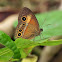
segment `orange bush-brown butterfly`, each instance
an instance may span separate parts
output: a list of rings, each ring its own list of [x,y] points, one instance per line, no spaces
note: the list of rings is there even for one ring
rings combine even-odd
[[[39,26],[38,22],[35,16],[30,9],[29,9],[25,7],[20,11],[18,19],[18,24],[16,28],[15,35],[15,37],[16,39],[21,37],[25,39],[32,39],[36,36],[40,35],[41,31],[43,31],[43,29],[40,29]]]

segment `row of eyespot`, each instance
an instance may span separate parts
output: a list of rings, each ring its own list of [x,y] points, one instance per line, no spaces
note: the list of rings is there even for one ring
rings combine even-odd
[[[22,20],[25,21],[27,19],[24,17],[22,17]],[[19,33],[18,36],[21,36],[21,33]],[[20,28],[19,32],[23,31],[21,30]],[[23,25],[25,25],[24,23]]]

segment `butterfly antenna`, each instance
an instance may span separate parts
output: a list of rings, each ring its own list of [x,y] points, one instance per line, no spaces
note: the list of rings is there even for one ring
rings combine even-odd
[[[47,17],[46,17],[43,22],[41,28],[43,26],[47,19]]]
[[[42,23],[42,27],[41,25],[42,28],[47,19],[48,15],[47,15]],[[41,27],[40,32],[44,30],[42,29]],[[47,24],[49,25],[44,25],[47,26],[52,24]]]
[[[44,25],[45,21],[46,21],[47,17],[46,17],[43,22],[41,27]],[[42,27],[40,30],[41,33],[43,31]]]
[[[41,27],[44,25],[45,21],[46,21],[47,17],[46,17],[43,22]],[[40,30],[41,33],[43,31],[42,27]],[[40,35],[40,40],[41,38],[41,34]],[[42,36],[44,39],[43,35],[42,33]]]

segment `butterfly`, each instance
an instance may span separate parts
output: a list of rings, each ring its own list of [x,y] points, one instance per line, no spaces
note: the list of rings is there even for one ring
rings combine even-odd
[[[35,16],[31,10],[29,8],[25,7],[20,11],[18,18],[18,24],[15,31],[15,37],[16,39],[21,37],[22,38],[27,39],[31,39],[36,38],[34,37],[40,35],[40,33],[44,30],[39,28],[39,24]]]

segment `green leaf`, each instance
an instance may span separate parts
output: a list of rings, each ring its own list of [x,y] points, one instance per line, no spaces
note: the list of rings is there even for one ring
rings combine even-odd
[[[57,36],[62,35],[62,11],[53,11],[49,12],[41,14],[36,14],[37,19],[39,23],[40,28],[43,28],[43,33],[42,31],[41,37],[42,39],[47,38],[49,38],[53,36]],[[35,38],[39,39],[41,38],[37,37]]]
[[[40,44],[43,46],[53,46],[62,44],[62,39],[58,40],[49,40]]]
[[[32,49],[34,46],[35,44],[36,46],[36,42],[32,41],[31,41],[27,39],[26,39],[19,38],[15,40],[15,44],[17,45],[17,48],[19,48],[21,56],[21,58],[23,58],[27,56],[32,50]]]
[[[20,51],[21,57],[22,58],[26,57],[32,50],[34,47],[39,46],[43,46],[41,45],[46,46],[51,46],[58,45],[62,44],[62,39],[60,40],[52,40],[54,41],[50,40],[45,40],[33,41],[26,39],[19,38],[15,40],[15,44],[16,44]]]
[[[0,43],[9,48],[9,49],[13,51],[14,55],[14,59],[19,59],[21,57],[19,49],[18,50],[15,44],[8,35],[1,31],[0,32]]]
[[[22,47],[23,48],[27,48],[31,46],[36,45],[36,42],[32,41],[31,41],[27,39],[25,39],[19,38],[15,40],[15,43],[19,49],[20,48]],[[33,43],[34,43],[34,44],[33,45]]]
[[[7,61],[11,59],[13,55],[13,53],[10,49],[6,47],[7,48],[4,48],[0,49],[0,61]]]

